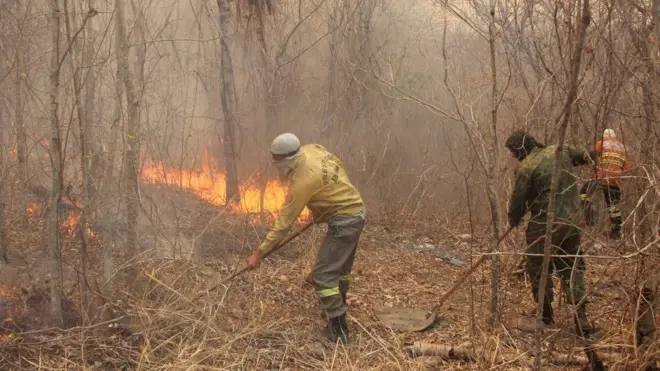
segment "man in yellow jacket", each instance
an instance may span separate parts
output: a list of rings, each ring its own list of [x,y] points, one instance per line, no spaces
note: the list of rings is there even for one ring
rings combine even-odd
[[[273,248],[288,232],[306,206],[312,213],[315,223],[328,223],[328,231],[318,252],[313,274],[313,283],[328,319],[328,324],[324,331],[326,338],[335,344],[338,340],[348,345],[348,327],[346,321],[346,295],[349,288],[350,276],[358,242],[365,220],[365,210],[363,201],[357,189],[351,184],[340,160],[319,144],[311,144],[301,147],[299,139],[293,134],[285,133],[275,138],[271,147],[272,163],[277,168],[280,178],[288,180],[288,193],[275,224],[260,247],[248,258],[248,266],[253,269],[259,266],[263,254]]]

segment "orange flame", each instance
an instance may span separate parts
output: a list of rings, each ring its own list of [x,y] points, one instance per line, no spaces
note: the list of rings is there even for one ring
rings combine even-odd
[[[70,212],[69,212],[66,219],[60,223],[60,226],[65,232],[69,237],[73,237],[75,235],[76,231],[76,227],[80,218],[80,214],[72,211]]]
[[[60,227],[68,237],[74,237],[76,233],[81,214],[77,211],[70,211],[68,214],[66,219],[60,222]],[[37,202],[29,204],[26,211],[30,217],[35,216],[41,212],[41,204]],[[86,229],[88,236],[93,238],[98,236],[88,225]],[[2,296],[2,292],[0,287],[0,297]]]
[[[36,202],[29,205],[26,210],[28,214],[28,216],[33,216],[39,214],[41,210],[41,204]]]
[[[219,168],[205,150],[202,154],[202,163],[201,170],[195,170],[171,168],[166,167],[162,162],[146,161],[141,170],[140,178],[143,182],[151,184],[166,184],[183,188],[214,205],[224,207],[226,199],[226,176],[214,170]],[[257,214],[261,212],[261,190],[249,181],[239,185],[240,200],[239,204],[234,203],[228,206],[231,213],[244,214]],[[277,216],[286,197],[287,187],[278,180],[269,180],[264,191],[263,211]],[[299,222],[303,222],[311,216],[309,211],[306,207],[298,218]]]
[[[70,211],[67,216],[67,219],[61,222],[60,226],[64,231],[68,237],[73,237],[76,235],[78,226],[80,219],[81,214],[76,211]],[[96,233],[87,225],[86,230],[88,237],[96,237]]]

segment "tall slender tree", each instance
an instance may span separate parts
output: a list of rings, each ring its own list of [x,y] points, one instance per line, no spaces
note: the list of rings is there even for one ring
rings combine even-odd
[[[225,119],[223,127],[223,135],[218,134],[218,138],[224,148],[224,153],[226,172],[226,202],[239,202],[240,198],[237,167],[236,140],[235,132],[237,123],[236,113],[237,107],[237,101],[235,89],[234,75],[230,45],[231,31],[230,19],[231,17],[231,12],[228,0],[217,0],[219,15],[221,54],[221,103]]]
[[[50,297],[50,309],[51,321],[58,326],[63,326],[62,303],[63,283],[61,250],[59,232],[59,212],[61,200],[61,194],[63,179],[63,167],[60,132],[58,115],[60,74],[60,11],[59,0],[50,0],[50,27],[52,42],[52,47],[50,65],[50,121],[51,139],[49,144],[52,169],[52,183],[50,201],[50,212],[48,222],[48,243],[51,262]]]
[[[135,258],[139,252],[137,237],[137,223],[139,202],[138,185],[139,121],[139,100],[136,95],[131,71],[129,67],[129,43],[126,28],[124,0],[115,0],[115,16],[116,34],[115,39],[118,56],[117,74],[126,93],[127,108],[128,114],[126,128],[123,134],[124,138],[123,180],[124,188],[123,192],[126,209],[126,224],[127,232],[125,250],[129,257]],[[133,287],[137,280],[138,271],[133,260],[129,269],[129,281]]]

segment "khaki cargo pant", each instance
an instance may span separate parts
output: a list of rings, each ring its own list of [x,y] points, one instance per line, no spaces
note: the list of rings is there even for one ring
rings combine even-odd
[[[347,311],[342,297],[348,292],[350,281],[350,273],[352,268],[359,239],[365,221],[363,213],[356,215],[357,216],[337,218],[329,223],[327,233],[318,252],[313,274],[313,282],[319,298],[328,318],[333,318],[341,316]]]

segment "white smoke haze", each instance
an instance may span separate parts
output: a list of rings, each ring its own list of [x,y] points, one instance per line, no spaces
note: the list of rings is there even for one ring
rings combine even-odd
[[[58,326],[66,322],[66,299],[78,295],[72,312],[89,313],[94,297],[106,304],[131,291],[132,284],[151,288],[155,281],[145,274],[164,260],[178,268],[190,263],[195,274],[176,273],[205,282],[200,267],[217,264],[228,274],[264,236],[285,199],[286,188],[270,165],[269,147],[276,134],[294,132],[304,144],[319,143],[338,156],[364,199],[373,230],[366,233],[371,244],[381,246],[416,244],[413,239],[446,233],[454,245],[458,235],[473,235],[459,250],[465,260],[492,247],[507,225],[507,206],[517,165],[503,144],[515,129],[525,129],[547,145],[559,142],[562,117],[568,117],[565,143],[589,150],[608,127],[627,145],[633,169],[627,176],[622,205],[626,241],[617,265],[636,264],[636,278],[617,278],[636,291],[655,262],[641,263],[654,246],[660,221],[657,214],[657,165],[660,70],[660,22],[657,1],[590,1],[590,23],[583,42],[580,33],[583,1],[449,0],[196,0],[64,0],[30,1],[0,1],[0,182],[2,188],[0,250],[22,261],[20,268],[13,265],[0,283],[0,314],[4,314],[3,298],[24,286],[49,298],[43,304]],[[496,272],[510,271],[525,239],[518,234],[506,241],[492,266]],[[610,260],[612,251],[599,251],[601,230],[609,225],[604,203],[599,198],[597,227],[583,235],[584,245]],[[312,247],[321,234],[315,232],[276,264],[287,264],[298,253],[306,269],[313,267]],[[582,42],[576,99],[566,107],[578,43]],[[497,272],[483,297],[504,295]],[[593,175],[593,167],[576,168],[580,184]],[[287,276],[270,270],[267,276],[286,283]],[[192,290],[171,280],[172,290]],[[397,256],[393,249],[378,257]],[[307,210],[298,221],[309,221]]]

